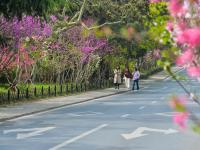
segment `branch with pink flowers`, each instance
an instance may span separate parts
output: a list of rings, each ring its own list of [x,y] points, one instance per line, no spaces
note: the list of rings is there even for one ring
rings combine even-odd
[[[168,30],[171,35],[172,46],[169,53],[173,52],[173,56],[175,56],[175,61],[174,63],[178,66],[185,68],[188,76],[195,79],[200,80],[200,54],[199,50],[200,44],[200,27],[199,20],[200,10],[199,12],[200,1],[180,0],[171,0],[167,2],[168,6],[169,14],[171,15],[171,19],[168,21],[166,29]],[[173,98],[173,106],[179,113],[174,117],[174,121],[181,127],[185,127],[186,118],[190,117],[194,122],[197,126],[195,130],[200,129],[200,121],[196,114],[186,108],[186,103],[185,101],[189,99],[193,101],[200,106],[200,102],[198,97],[187,89],[181,82],[176,75],[171,72],[169,66],[165,66],[165,67],[169,73],[178,84],[185,92],[188,98]],[[152,0],[151,3],[158,3],[162,0]],[[183,102],[179,99],[185,99]],[[175,48],[175,51],[171,50]]]

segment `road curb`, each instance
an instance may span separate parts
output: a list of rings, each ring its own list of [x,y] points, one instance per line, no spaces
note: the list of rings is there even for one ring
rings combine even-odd
[[[28,116],[30,115],[37,114],[50,111],[51,110],[53,110],[61,108],[68,106],[72,106],[71,105],[84,103],[90,101],[91,101],[102,98],[111,96],[125,93],[131,91],[129,90],[125,91],[121,91],[110,94],[105,95],[101,96],[94,97],[86,100],[75,102],[74,102],[67,104],[62,105],[54,107],[52,107],[45,109],[40,110],[27,113],[25,113],[23,114],[10,117],[2,118],[0,119],[0,123],[14,119],[16,119],[22,117]]]

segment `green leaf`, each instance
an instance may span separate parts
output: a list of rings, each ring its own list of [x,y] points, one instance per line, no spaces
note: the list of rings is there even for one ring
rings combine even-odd
[[[199,134],[200,134],[200,126],[198,125],[196,125],[192,127],[193,131]]]

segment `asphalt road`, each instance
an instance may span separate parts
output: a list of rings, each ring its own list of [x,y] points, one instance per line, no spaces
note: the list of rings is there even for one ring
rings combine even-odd
[[[169,80],[149,82],[148,86],[136,92],[129,92],[122,94],[94,100],[89,102],[62,108],[43,113],[33,115],[4,122],[0,124],[0,150],[200,150],[200,135],[194,134],[191,130],[180,131],[177,126],[173,124],[172,120],[173,110],[170,109],[168,104],[170,96],[176,93],[184,93],[172,79],[167,79]],[[192,86],[185,82],[187,87],[197,92],[199,87],[199,83],[192,80]],[[195,112],[198,113],[199,109],[194,103],[189,102],[188,107]]]

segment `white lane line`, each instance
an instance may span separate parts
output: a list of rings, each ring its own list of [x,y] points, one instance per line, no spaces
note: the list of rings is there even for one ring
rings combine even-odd
[[[166,86],[161,89],[164,90],[168,89],[168,87]]]
[[[161,97],[161,100],[164,100],[165,98],[166,97]]]
[[[163,113],[155,113],[155,115],[163,116],[167,117],[171,117],[175,115],[177,113],[175,112],[165,112]]]
[[[54,147],[49,149],[50,150],[57,150],[63,147],[76,141],[89,135],[107,126],[108,126],[108,124],[105,124],[101,125],[97,127],[82,134],[73,138],[62,143]]]
[[[141,110],[145,108],[145,106],[141,106],[140,108],[139,106],[139,110]]]
[[[85,112],[78,112],[72,113],[68,113],[69,116],[77,117],[86,116],[92,116],[97,115],[101,115],[104,113],[99,112],[87,111]]]
[[[125,118],[131,115],[129,114],[125,114],[121,116],[121,118]]]
[[[147,86],[142,89],[150,88],[149,87],[149,86]]]
[[[155,104],[157,103],[157,101],[153,101],[150,103]]]
[[[125,105],[131,105],[136,103],[134,102],[103,102],[103,105],[120,105],[118,106]]]

